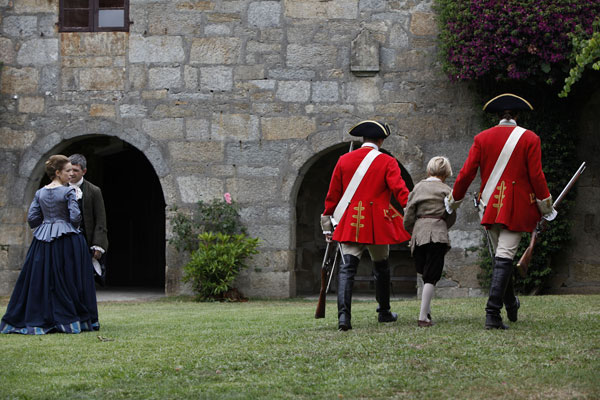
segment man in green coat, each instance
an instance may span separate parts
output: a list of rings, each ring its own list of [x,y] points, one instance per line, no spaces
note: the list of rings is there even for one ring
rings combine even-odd
[[[77,192],[77,196],[83,217],[81,227],[93,257],[98,261],[108,248],[107,228],[105,208],[102,193],[99,187],[84,179],[84,176],[87,171],[87,162],[85,157],[80,154],[73,154],[69,158],[73,168],[70,185],[78,188]]]

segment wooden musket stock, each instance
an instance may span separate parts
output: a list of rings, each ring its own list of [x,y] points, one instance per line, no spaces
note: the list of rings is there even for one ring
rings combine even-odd
[[[536,229],[531,234],[531,239],[529,244],[517,264],[517,270],[522,277],[525,277],[533,255],[533,251],[538,239],[538,237],[545,229],[546,220],[542,218],[538,223]],[[566,195],[571,189],[586,168],[586,164],[584,161],[555,201],[553,205],[554,209],[558,207]]]

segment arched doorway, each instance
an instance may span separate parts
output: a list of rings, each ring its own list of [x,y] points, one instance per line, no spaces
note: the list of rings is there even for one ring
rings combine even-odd
[[[325,250],[326,244],[319,225],[320,215],[323,210],[324,201],[335,165],[340,156],[348,152],[349,143],[346,143],[332,148],[327,152],[322,154],[307,171],[299,188],[296,204],[296,258],[295,269],[296,291],[297,295],[311,295],[318,294],[320,289],[320,270]],[[408,247],[404,244],[390,246],[390,265],[392,276],[392,289],[394,295],[413,296],[417,294],[416,283],[416,275]],[[372,279],[372,264],[368,255],[364,254],[359,265],[355,287],[356,293],[374,293],[374,283]],[[413,181],[405,168],[401,166],[402,175],[410,191],[413,187]],[[397,209],[401,209],[393,198],[392,202]],[[361,143],[355,141],[354,148],[360,147]]]
[[[107,217],[109,248],[106,262],[107,270],[106,287],[140,287],[164,289],[165,281],[165,202],[160,182],[152,166],[144,154],[133,146],[116,137],[92,135],[75,138],[64,144],[54,152],[68,155],[79,153],[85,156],[88,163],[85,178],[102,189]]]

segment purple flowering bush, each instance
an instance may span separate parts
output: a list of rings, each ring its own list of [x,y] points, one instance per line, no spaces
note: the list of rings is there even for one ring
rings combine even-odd
[[[482,78],[492,78],[496,80],[531,80],[552,83],[562,79],[568,70],[569,58],[573,49],[570,33],[585,40],[592,36],[594,19],[600,15],[600,0],[436,0],[436,9],[440,17],[440,41],[444,70],[453,81],[476,80]]]

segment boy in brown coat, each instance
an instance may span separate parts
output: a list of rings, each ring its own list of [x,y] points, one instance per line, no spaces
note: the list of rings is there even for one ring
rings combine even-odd
[[[433,325],[430,313],[430,305],[435,289],[435,285],[441,277],[444,264],[444,257],[450,246],[448,230],[456,220],[456,213],[448,214],[445,207],[444,198],[451,192],[451,188],[443,183],[452,173],[450,163],[446,157],[437,156],[432,158],[427,165],[428,178],[417,183],[409,196],[404,217],[404,227],[412,236],[410,244],[417,272],[421,274],[424,282],[421,307],[418,322],[418,327],[428,327]]]

